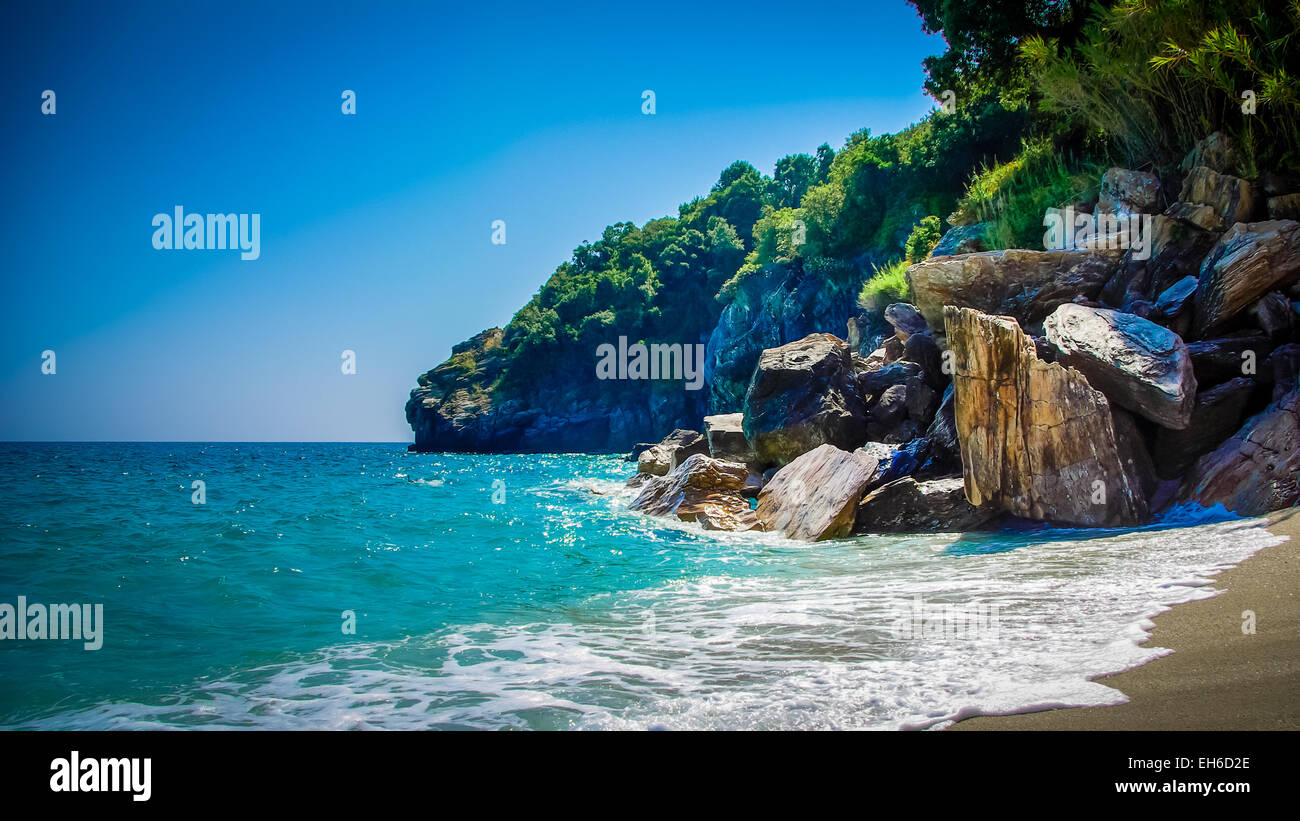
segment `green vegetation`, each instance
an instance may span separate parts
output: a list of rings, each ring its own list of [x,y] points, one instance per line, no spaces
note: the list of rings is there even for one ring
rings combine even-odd
[[[874,269],[872,276],[865,282],[859,294],[859,305],[869,313],[878,314],[891,303],[908,301],[910,297],[910,289],[906,279],[906,271],[911,263],[904,258],[880,268]]]

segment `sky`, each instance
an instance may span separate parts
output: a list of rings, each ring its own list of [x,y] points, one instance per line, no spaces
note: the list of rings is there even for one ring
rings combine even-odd
[[[896,132],[935,107],[922,90],[922,59],[945,48],[902,0],[876,2],[565,4],[194,2],[10,2],[0,12],[0,155],[4,193],[0,235],[0,441],[411,441],[403,407],[417,376],[446,359],[452,345],[490,326],[504,326],[573,249],[619,220],[644,224],[707,192],[726,165],[743,158],[770,175],[777,158],[828,143],[838,149],[853,131]],[[237,250],[155,249],[153,218],[178,206],[188,213],[260,214],[260,257],[244,261]],[[505,245],[492,243],[493,221],[505,221]],[[344,90],[355,92],[355,114],[342,113]],[[655,114],[642,113],[644,90],[655,93]],[[42,113],[44,91],[54,91],[54,114]],[[343,373],[343,351],[354,352],[355,373]]]

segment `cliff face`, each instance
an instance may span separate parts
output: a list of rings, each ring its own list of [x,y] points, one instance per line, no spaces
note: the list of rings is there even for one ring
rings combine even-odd
[[[761,352],[821,331],[844,335],[848,319],[854,315],[858,280],[835,287],[796,266],[777,266],[748,280],[725,308],[703,345],[703,387],[687,391],[680,380],[602,380],[597,377],[595,346],[578,353],[577,358],[553,362],[546,376],[527,380],[509,378],[509,355],[502,346],[503,332],[499,327],[487,330],[455,346],[449,359],[421,376],[406,405],[406,417],[415,434],[414,449],[421,452],[625,452],[637,443],[657,441],[676,428],[699,430],[706,414],[739,412]]]
[[[414,450],[422,452],[622,452],[655,433],[656,437],[678,427],[698,427],[705,410],[708,390],[685,391],[681,382],[614,382],[597,379],[595,355],[586,363],[560,363],[545,379],[511,382],[507,379],[508,355],[501,345],[502,329],[493,327],[454,347],[452,357],[420,377],[406,404],[406,417],[415,434]]]

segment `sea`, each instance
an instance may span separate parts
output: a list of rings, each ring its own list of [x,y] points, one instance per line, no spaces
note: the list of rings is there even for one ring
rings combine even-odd
[[[0,609],[25,603],[102,605],[98,650],[74,638],[30,638],[0,631],[0,729],[385,729],[686,730],[939,729],[962,717],[1124,702],[1122,693],[1090,678],[1134,667],[1169,651],[1144,645],[1154,615],[1179,602],[1212,596],[1215,573],[1278,541],[1255,520],[1233,518],[1221,509],[1178,508],[1148,528],[1084,531],[1028,525],[998,532],[863,536],[811,545],[764,533],[721,533],[629,511],[631,465],[616,456],[415,454],[402,443],[13,443],[0,445]]]

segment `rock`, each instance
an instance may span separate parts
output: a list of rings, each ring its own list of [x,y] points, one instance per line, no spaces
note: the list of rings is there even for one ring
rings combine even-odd
[[[711,529],[748,530],[757,528],[759,524],[742,492],[747,480],[748,470],[743,464],[726,462],[697,453],[691,455],[666,475],[648,480],[638,495],[629,505],[628,509],[656,516],[675,516],[681,520],[693,522],[705,517]]]
[[[1164,212],[1164,216],[1216,235],[1220,233],[1228,227],[1212,206],[1202,203],[1191,203],[1175,202]]]
[[[1210,205],[1221,225],[1230,226],[1250,219],[1255,207],[1254,194],[1249,181],[1215,171],[1205,166],[1197,166],[1192,168],[1185,179],[1178,199],[1182,202]]]
[[[1240,154],[1233,140],[1221,131],[1216,131],[1201,139],[1185,157],[1180,165],[1180,171],[1187,173],[1197,166],[1203,166],[1220,173],[1235,173],[1240,165]]]
[[[1154,462],[1144,436],[1135,417],[1130,413],[1119,407],[1111,405],[1112,423],[1115,434],[1116,445],[1125,473],[1131,477],[1135,477],[1150,510],[1152,498],[1159,484],[1159,480]]]
[[[963,481],[960,477],[918,482],[910,476],[889,483],[865,495],[858,505],[854,528],[854,533],[945,532],[961,532],[975,530],[986,524],[998,512],[988,507],[978,508],[966,501]]]
[[[942,396],[939,406],[925,434],[925,439],[928,444],[924,462],[915,472],[918,477],[922,476],[945,477],[961,473],[961,458],[954,413],[955,393],[953,386],[949,384]]]
[[[1157,431],[1153,457],[1158,475],[1164,479],[1179,478],[1201,456],[1211,451],[1238,429],[1241,419],[1254,387],[1252,380],[1240,377],[1198,392],[1189,424],[1184,430],[1171,430],[1163,427]]]
[[[1267,201],[1267,212],[1269,220],[1300,220],[1300,193],[1292,193],[1279,196],[1270,197]]]
[[[1193,276],[1187,276],[1172,285],[1159,294],[1154,305],[1157,314],[1166,318],[1173,319],[1191,309],[1197,285],[1197,279]]]
[[[883,318],[894,328],[897,337],[905,342],[911,334],[927,331],[927,326],[925,320],[913,305],[906,303],[894,303],[886,307]]]
[[[1300,344],[1292,343],[1277,348],[1268,356],[1261,371],[1273,380],[1272,400],[1277,401],[1283,396],[1296,388],[1300,378]]]
[[[954,305],[944,309],[949,350],[954,354],[955,416],[968,501],[977,506],[988,504],[1018,516],[1074,525],[1103,526],[1138,524],[1148,519],[1146,503],[1136,478],[1128,475],[1119,458],[1109,403],[1078,371],[1037,359],[1032,343],[1013,318],[991,316]]]
[[[1097,213],[1146,213],[1155,209],[1159,201],[1161,187],[1159,178],[1153,174],[1113,167],[1103,173],[1097,206]]]
[[[848,535],[854,523],[857,505],[872,475],[871,469],[852,454],[829,444],[823,444],[795,459],[778,471],[760,493],[756,513],[765,530],[780,532],[793,540],[818,541]]]
[[[664,440],[641,453],[638,458],[638,472],[659,476],[665,475],[680,465],[690,456],[696,454],[708,455],[708,444],[703,435],[694,431],[678,429],[668,435]]]
[[[1252,417],[1236,434],[1210,453],[1200,457],[1184,481],[1179,494],[1179,501],[1193,501],[1205,506],[1221,503],[1229,510],[1243,516],[1258,516],[1296,504],[1300,499],[1300,390],[1292,390],[1260,413]]]
[[[629,453],[623,457],[623,461],[633,462],[637,462],[641,454],[654,447],[656,443],[649,443],[639,442],[634,444]]]
[[[857,373],[857,379],[860,390],[864,396],[876,397],[892,386],[903,384],[910,377],[920,376],[922,372],[922,366],[916,362],[897,360],[875,370]]]
[[[1143,228],[1145,245],[1140,254],[1135,248],[1125,252],[1117,271],[1103,289],[1099,298],[1106,304],[1130,312],[1135,312],[1134,303],[1146,299],[1153,299],[1172,284],[1189,275],[1197,274],[1203,260],[1215,243],[1216,235],[1163,215],[1156,215],[1151,220],[1149,229]]]
[[[969,225],[954,226],[942,236],[939,242],[929,254],[929,258],[979,252],[987,250],[986,239],[987,233],[990,227],[990,223],[977,223]]]
[[[1204,261],[1201,267],[1195,305],[1194,336],[1203,337],[1216,330],[1267,292],[1287,285],[1300,274],[1300,222],[1289,220],[1236,224],[1223,235]]]
[[[1212,339],[1201,340],[1187,344],[1198,386],[1207,386],[1242,376],[1255,376],[1260,366],[1275,346],[1264,333],[1254,330],[1243,330]]]
[[[915,363],[920,366],[920,376],[933,389],[942,391],[951,380],[943,373],[942,354],[937,343],[928,332],[912,334],[905,344],[901,360],[907,362]]]
[[[1031,329],[1036,326],[1058,305],[1080,296],[1093,300],[1117,269],[1122,252],[1118,250],[1088,251],[1038,251],[1009,249],[926,260],[909,266],[906,277],[912,289],[916,305],[930,327],[938,332],[944,328],[944,306],[952,305],[971,308],[988,313],[1010,316]]]
[[[730,413],[703,417],[704,431],[708,446],[708,452],[713,458],[739,462],[748,462],[751,458],[750,448],[743,430],[743,413]]]
[[[1181,429],[1189,423],[1197,386],[1189,353],[1181,339],[1171,331],[1147,320],[1116,311],[1066,304],[1058,307],[1044,324],[1046,338],[1058,349],[1057,363],[1075,368],[1085,376],[1089,385],[1102,391],[1109,400],[1165,427]]]
[[[764,351],[755,370],[744,403],[743,429],[760,465],[784,464],[822,444],[831,444],[851,450],[866,441],[866,407],[858,388],[848,344],[830,334],[812,334],[799,341]]]
[[[1273,339],[1288,335],[1293,326],[1295,317],[1290,301],[1280,292],[1274,291],[1262,297],[1248,310],[1248,314],[1253,323]]]

